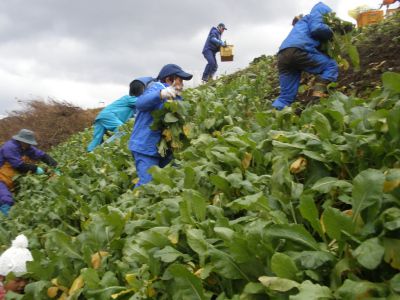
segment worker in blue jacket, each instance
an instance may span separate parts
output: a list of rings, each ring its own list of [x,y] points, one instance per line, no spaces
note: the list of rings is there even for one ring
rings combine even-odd
[[[216,53],[220,51],[220,47],[225,47],[226,43],[220,39],[223,33],[227,29],[223,23],[221,23],[216,27],[212,27],[209,33],[202,52],[203,55],[207,61],[207,64],[203,73],[202,80],[206,82],[213,77],[216,72],[218,68],[216,57]]]
[[[180,93],[183,87],[183,80],[190,80],[192,75],[182,70],[180,66],[173,64],[167,64],[161,70],[157,77],[157,81],[151,83],[141,96],[137,97],[136,105],[137,113],[131,137],[129,143],[129,148],[135,160],[136,169],[139,179],[135,187],[145,184],[152,180],[152,176],[146,171],[153,166],[158,166],[162,168],[168,164],[172,158],[171,154],[163,158],[158,152],[157,147],[161,139],[161,130],[152,130],[150,127],[153,122],[152,112],[161,109],[168,99],[181,100]]]
[[[104,134],[108,131],[117,132],[119,127],[122,125],[135,115],[136,111],[136,98],[141,95],[148,84],[155,79],[151,77],[142,77],[134,80],[130,83],[129,95],[125,95],[104,108],[97,116],[95,120],[94,127],[93,138],[90,144],[88,145],[87,150],[89,152],[93,151],[96,147],[102,143]]]
[[[313,95],[315,99],[323,95],[328,83],[336,81],[338,76],[338,66],[335,60],[318,50],[321,43],[330,39],[334,36],[330,27],[324,23],[323,19],[324,15],[331,12],[331,8],[320,2],[312,8],[311,13],[294,22],[294,26],[288,36],[281,45],[278,55],[278,65],[280,85],[280,96],[273,102],[272,106],[280,110],[294,102],[297,94],[300,83],[302,71],[319,75],[318,81],[315,87]]]
[[[45,171],[33,162],[39,160],[44,162],[48,165],[55,168],[57,166],[57,162],[49,155],[33,146],[37,144],[33,131],[26,129],[21,129],[18,134],[14,135],[10,140],[3,144],[0,148],[0,210],[4,215],[8,215],[10,208],[15,204],[11,192],[14,187],[14,177],[19,174],[31,172],[40,175],[45,174]]]

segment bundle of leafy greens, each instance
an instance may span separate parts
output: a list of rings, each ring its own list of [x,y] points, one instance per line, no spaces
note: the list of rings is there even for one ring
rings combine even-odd
[[[170,150],[173,151],[179,150],[189,143],[190,124],[186,124],[186,118],[190,104],[187,102],[182,101],[168,100],[164,105],[162,109],[154,111],[152,114],[154,120],[150,128],[153,130],[162,130],[162,137],[158,146],[158,153],[164,158]]]
[[[324,22],[330,27],[333,32],[333,38],[322,43],[320,50],[325,53],[332,58],[336,60],[340,67],[346,70],[350,67],[348,60],[349,58],[353,67],[358,71],[360,67],[360,60],[358,51],[356,47],[353,43],[353,32],[354,26],[351,22],[345,21],[337,17],[334,12],[324,15]]]

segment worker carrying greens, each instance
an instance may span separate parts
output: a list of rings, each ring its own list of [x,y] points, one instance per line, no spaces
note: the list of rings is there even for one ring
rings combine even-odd
[[[321,43],[330,39],[333,37],[333,32],[329,26],[324,23],[324,15],[332,12],[331,8],[321,2],[314,6],[309,14],[294,22],[294,26],[288,36],[283,42],[279,49],[278,56],[278,64],[280,87],[280,96],[273,102],[272,106],[279,110],[292,104],[295,100],[301,80],[301,74],[304,70],[309,73],[320,75],[314,88],[313,99],[323,96],[328,83],[336,81],[338,76],[338,66],[335,60],[318,50]]]
[[[94,127],[93,138],[87,149],[88,152],[92,152],[97,146],[103,143],[103,136],[109,131],[116,133],[121,125],[122,125],[135,115],[136,111],[136,100],[143,92],[148,83],[154,80],[152,77],[142,77],[134,80],[130,83],[129,94],[122,97],[104,108],[97,116],[94,123]]]
[[[3,144],[0,148],[0,211],[6,216],[14,202],[11,192],[14,186],[13,181],[13,177],[19,173],[26,173],[31,172],[40,175],[44,174],[45,172],[42,168],[34,164],[33,161],[37,161],[39,160],[54,168],[57,166],[57,162],[49,155],[33,146],[37,144],[33,130],[21,129],[18,134],[14,135],[10,140]]]
[[[202,81],[205,82],[213,78],[214,74],[217,72],[218,66],[216,58],[216,53],[220,51],[220,47],[225,47],[226,43],[220,39],[223,33],[227,29],[223,23],[221,23],[216,27],[212,27],[209,33],[202,52],[203,55],[207,61],[207,65],[206,66],[202,76]]]
[[[163,157],[159,153],[157,148],[162,136],[161,130],[152,130],[150,127],[153,122],[152,112],[161,109],[167,100],[182,100],[180,94],[183,88],[183,80],[190,80],[193,75],[186,72],[179,66],[175,64],[166,64],[160,71],[157,77],[157,81],[151,83],[141,96],[137,97],[136,105],[137,113],[133,129],[129,143],[129,148],[135,160],[136,169],[139,179],[135,187],[145,184],[152,180],[152,176],[146,171],[153,166],[165,167],[172,160],[172,153]]]

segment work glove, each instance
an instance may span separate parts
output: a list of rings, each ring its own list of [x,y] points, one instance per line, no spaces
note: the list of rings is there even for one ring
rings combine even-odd
[[[45,172],[41,167],[37,167],[36,172],[37,175],[41,175],[45,174]]]
[[[221,41],[221,47],[226,47],[227,46],[226,41]]]
[[[177,92],[174,87],[170,86],[168,87],[163,89],[160,93],[161,99],[170,99],[170,98],[174,99],[176,97],[177,93]]]
[[[0,211],[6,216],[8,216],[9,211],[11,207],[10,205],[6,204],[2,204],[0,207]]]

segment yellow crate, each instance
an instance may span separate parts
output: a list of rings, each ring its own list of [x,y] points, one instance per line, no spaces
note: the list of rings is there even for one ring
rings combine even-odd
[[[234,58],[233,51],[234,46],[232,45],[228,45],[225,47],[221,47],[220,50],[221,60],[222,62],[229,61],[233,61],[233,56]]]
[[[357,19],[357,25],[358,27],[362,27],[368,25],[377,23],[383,20],[384,15],[382,10],[371,10],[359,14],[358,18]]]

